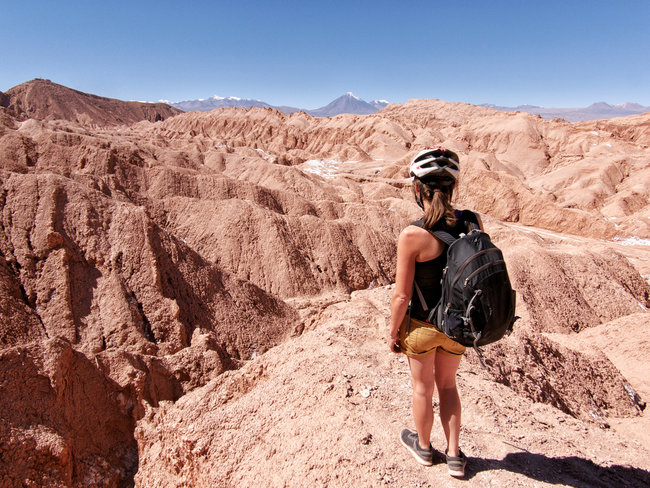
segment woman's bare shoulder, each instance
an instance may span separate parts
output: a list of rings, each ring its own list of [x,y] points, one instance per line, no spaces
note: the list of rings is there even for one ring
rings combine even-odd
[[[430,235],[428,231],[422,228],[415,225],[409,225],[402,230],[400,234],[400,239],[416,239],[424,237]]]

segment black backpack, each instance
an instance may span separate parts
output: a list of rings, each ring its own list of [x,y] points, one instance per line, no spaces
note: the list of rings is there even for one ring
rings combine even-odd
[[[502,252],[491,242],[489,235],[481,231],[475,223],[469,222],[470,232],[457,238],[444,231],[431,231],[431,233],[447,244],[447,264],[443,272],[442,282],[442,294],[440,300],[430,313],[427,321],[434,324],[451,339],[467,347],[474,347],[478,354],[481,364],[485,367],[482,356],[477,347],[495,342],[511,332],[516,318],[515,313],[516,295],[511,286]],[[429,310],[418,286],[414,281],[414,286],[424,310]]]

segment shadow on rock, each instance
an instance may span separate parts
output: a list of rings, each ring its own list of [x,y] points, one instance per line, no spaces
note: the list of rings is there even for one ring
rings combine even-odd
[[[468,479],[483,471],[496,470],[504,470],[516,473],[520,473],[529,478],[551,484],[558,484],[578,488],[608,488],[614,486],[637,487],[650,487],[650,473],[645,470],[629,466],[614,465],[606,467],[600,466],[589,460],[575,456],[563,457],[550,457],[540,454],[528,452],[508,453],[503,460],[492,459],[470,458],[466,475]]]

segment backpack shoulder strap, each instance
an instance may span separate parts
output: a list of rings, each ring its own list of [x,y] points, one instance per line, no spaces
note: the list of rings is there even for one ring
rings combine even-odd
[[[433,235],[449,245],[456,241],[456,238],[448,232],[440,230],[441,231],[430,231]]]

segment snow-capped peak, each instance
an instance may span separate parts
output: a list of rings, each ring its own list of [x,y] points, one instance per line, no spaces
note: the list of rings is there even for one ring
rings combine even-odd
[[[347,96],[353,98],[357,100],[361,100],[360,98],[355,95],[351,92],[347,92],[346,95]]]
[[[214,95],[209,98],[212,100],[225,100],[240,101],[241,99],[242,98],[229,96],[228,97],[224,97],[216,95]]]
[[[239,97],[231,96],[224,97],[216,95],[210,96],[210,100],[221,101],[252,101],[261,102],[261,100],[257,99],[243,98]]]

